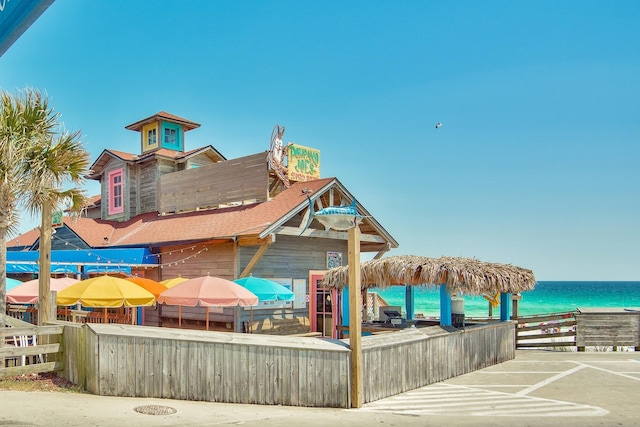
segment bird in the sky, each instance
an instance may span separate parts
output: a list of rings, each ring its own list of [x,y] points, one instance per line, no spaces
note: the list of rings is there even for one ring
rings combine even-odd
[[[435,126],[436,129],[442,126],[443,124],[440,122],[438,122]]]

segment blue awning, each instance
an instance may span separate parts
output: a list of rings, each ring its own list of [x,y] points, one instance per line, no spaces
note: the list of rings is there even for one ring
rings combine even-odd
[[[11,263],[7,262],[6,269],[6,274],[15,274],[34,273],[38,273],[38,266],[33,264],[23,264]]]
[[[61,273],[68,272],[78,272],[78,267],[82,266],[84,272],[110,272],[117,271],[131,273],[131,267],[147,267],[157,265],[157,256],[153,254],[146,248],[128,248],[126,249],[101,249],[79,250],[53,250],[51,254],[51,272]],[[7,263],[7,273],[38,273],[39,251],[6,251]]]

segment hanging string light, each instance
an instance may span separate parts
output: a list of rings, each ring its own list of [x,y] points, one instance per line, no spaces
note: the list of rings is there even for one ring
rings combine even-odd
[[[177,265],[190,259],[195,258],[203,252],[208,251],[208,247],[202,244],[196,245],[180,249],[180,253],[184,253],[185,250],[198,251],[184,258],[174,261],[149,265],[142,265],[143,269],[152,268],[164,267],[166,266]],[[124,260],[109,259],[101,255],[97,257],[97,261],[108,264],[116,264],[122,267],[125,262]],[[56,235],[52,236],[52,240],[55,239],[64,243],[65,246],[71,246],[78,250],[87,250],[86,248],[82,248],[67,240]],[[164,255],[172,255],[178,250],[173,250],[165,252],[153,253],[146,256],[155,257],[159,260]],[[87,255],[91,256],[93,254],[88,250]],[[198,246],[201,248],[197,250]]]

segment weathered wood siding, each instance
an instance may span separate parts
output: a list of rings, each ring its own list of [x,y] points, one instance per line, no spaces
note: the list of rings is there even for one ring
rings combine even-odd
[[[236,278],[235,269],[235,244],[231,242],[218,244],[198,245],[194,247],[188,246],[186,250],[184,246],[172,246],[162,247],[160,251],[162,255],[159,261],[162,264],[161,269],[160,280],[181,276],[187,278],[192,278],[209,275],[224,278],[228,280],[232,280]]]
[[[446,330],[438,326],[418,329],[409,329],[399,332],[362,338],[364,389],[364,403],[370,402],[470,372],[515,358],[515,328],[513,322],[502,322],[470,327],[463,330]]]
[[[278,277],[300,279],[308,279],[309,270],[325,270],[327,251],[342,252],[344,264],[347,259],[347,241],[318,238],[305,238],[277,235],[276,240],[264,254],[251,273],[258,277]],[[248,264],[259,248],[258,246],[239,247],[239,273]]]
[[[86,324],[81,326],[65,326],[64,337],[66,360],[63,376],[99,395],[166,398],[236,403],[350,408],[350,352],[347,340],[333,341],[314,338],[207,332],[108,324]],[[364,378],[364,401],[369,402],[450,378],[515,358],[515,341],[514,322],[502,322],[470,327],[464,330],[448,330],[438,327],[404,330],[390,334],[362,337]]]
[[[161,247],[162,256],[159,260],[162,265],[158,279],[162,280],[180,276],[187,278],[194,278],[209,275],[230,280],[235,279],[235,243],[228,243],[204,245],[186,249],[182,246]],[[178,327],[178,311],[177,306],[163,304],[153,307],[144,307],[144,325],[155,326]],[[210,313],[210,321],[214,329],[219,330],[224,329],[241,331],[242,324],[235,321],[237,317],[235,308],[225,308],[223,313]],[[185,321],[183,327],[196,329],[200,328],[205,329],[204,323],[206,318],[206,312],[204,307],[182,307],[182,317]],[[226,326],[229,322],[233,324],[230,328]],[[187,262],[181,262],[188,258]],[[221,323],[216,326],[216,322]]]
[[[576,344],[579,349],[583,349],[590,346],[627,346],[640,347],[640,312],[611,309],[580,309],[575,315],[577,325],[576,328]]]
[[[76,369],[85,369],[85,373],[64,371],[78,379],[85,378],[85,383],[79,383],[87,388],[89,392],[99,395],[164,398],[236,403],[346,408],[350,406],[349,383],[349,349],[340,343],[310,338],[190,331],[161,328],[149,328],[126,325],[108,325],[88,324],[81,327],[86,330],[85,345],[78,333],[66,336],[68,351],[86,352],[86,362]]]
[[[179,276],[190,278],[208,275],[234,280],[258,251],[259,246],[247,246],[237,247],[234,242],[191,247],[175,246],[161,248],[161,280]],[[326,251],[342,252],[346,263],[347,242],[341,240],[305,238],[298,238],[291,236],[277,236],[275,241],[264,254],[251,273],[256,277],[301,279],[306,283],[309,270],[324,270],[326,266]],[[273,310],[263,309],[250,311],[241,309],[235,311],[226,307],[223,313],[210,313],[210,329],[220,330],[228,329],[240,332],[250,328],[258,333],[267,332],[267,325],[283,334],[297,334],[309,332],[308,306],[303,308],[280,308]],[[145,308],[145,325],[156,326],[177,326],[178,313],[176,307],[163,305],[155,308]],[[201,307],[185,308],[181,311],[185,328],[204,329],[205,309]],[[232,328],[225,324],[230,322],[234,323]],[[310,292],[307,284],[306,293]],[[188,262],[181,262],[187,258]]]
[[[131,184],[131,169],[128,167],[126,162],[113,158],[105,166],[101,180],[101,193],[102,197],[101,204],[101,218],[109,220],[124,221],[129,219],[130,198]],[[110,196],[109,187],[109,173],[119,168],[123,168],[123,195],[124,211],[121,213],[110,215],[109,212],[109,200]]]
[[[157,211],[156,201],[157,181],[159,176],[158,167],[156,161],[148,161],[137,166],[136,176],[137,175],[136,191],[135,200],[133,193],[131,198],[132,204],[132,216],[135,216],[144,213]]]
[[[194,156],[189,157],[188,161],[178,165],[180,171],[181,170],[197,168],[209,165],[215,163],[210,156],[204,153],[201,153]]]
[[[237,204],[252,203],[266,200],[268,196],[268,165],[266,159],[266,152],[253,155],[168,174],[161,176],[158,189],[159,201],[158,210],[162,213],[170,213],[192,211],[199,209],[214,208],[230,204]]]
[[[88,364],[88,352],[89,348],[86,343],[87,329],[83,324],[59,321],[56,324],[64,325],[63,338],[61,343],[64,354],[62,361],[62,371],[61,376],[76,384],[85,386],[87,381],[86,375],[88,371],[87,362]]]
[[[308,282],[309,270],[326,270],[326,251],[343,252],[343,262],[346,262],[347,252],[347,241],[327,239],[301,238],[290,236],[277,235],[276,240],[264,254],[251,273],[253,276],[268,278],[282,278],[301,279],[297,282],[298,286],[302,279],[306,284],[305,294],[309,295],[309,286]],[[251,322],[251,329],[257,333],[301,334],[310,331],[308,303],[304,308],[290,308],[274,310],[254,310],[250,319],[245,309],[241,311],[241,322]],[[250,261],[259,247],[239,247],[239,272],[241,272]]]

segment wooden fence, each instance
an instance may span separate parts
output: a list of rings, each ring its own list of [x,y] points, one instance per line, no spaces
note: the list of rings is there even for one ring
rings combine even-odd
[[[399,333],[386,334],[363,337],[362,342],[364,386],[364,403],[370,402],[487,367],[515,358],[514,322],[495,322],[490,324],[468,326],[464,329],[436,326],[414,329],[407,329]]]
[[[350,407],[349,386],[350,376],[349,365],[350,350],[343,344],[315,338],[258,335],[107,324],[94,324],[76,325],[65,325],[64,348],[67,358],[62,375],[97,395],[149,397],[238,403],[301,406],[332,407]]]
[[[586,347],[611,347],[614,351],[619,347],[633,347],[636,351],[640,351],[640,311],[617,308],[591,308],[589,309],[579,309],[576,314],[577,327],[576,332],[576,344],[579,351],[584,351]]]
[[[12,327],[0,328],[0,378],[28,374],[33,374],[58,370],[62,367],[62,355],[60,351],[60,342],[63,331],[63,327],[59,325],[49,326],[35,326],[25,322],[5,316],[5,323]]]
[[[64,335],[65,364],[62,376],[98,395],[149,397],[253,404],[349,408],[351,404],[350,351],[347,340],[332,340],[303,337],[211,332],[110,324],[66,324]],[[403,330],[394,333],[362,338],[365,402],[373,401],[515,358],[514,322],[500,322],[461,329],[436,327]]]
[[[516,339],[516,348],[528,348],[576,347],[578,351],[584,351],[589,347],[599,349],[611,349],[615,351],[620,347],[632,348],[636,351],[640,350],[640,311],[617,308],[589,308],[563,313],[521,317],[517,318]]]

